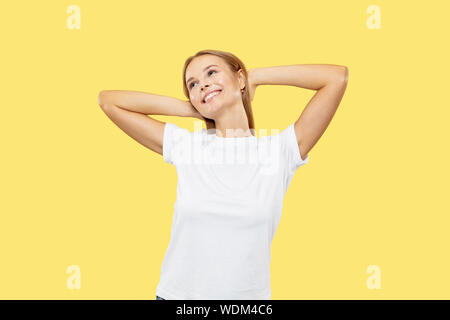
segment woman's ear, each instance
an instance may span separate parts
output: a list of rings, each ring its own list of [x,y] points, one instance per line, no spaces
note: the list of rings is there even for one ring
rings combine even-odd
[[[246,84],[246,80],[242,69],[239,69],[238,72],[238,76],[239,86],[242,91],[245,88]]]

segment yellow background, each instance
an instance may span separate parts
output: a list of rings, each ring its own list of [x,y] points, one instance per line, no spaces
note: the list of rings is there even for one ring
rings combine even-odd
[[[449,1],[166,1],[9,1],[0,12],[0,27],[2,31],[1,70],[1,142],[0,299],[154,299],[162,261],[169,242],[177,180],[175,167],[164,162],[162,157],[134,141],[109,120],[97,104],[98,91],[106,89],[138,90],[186,99],[182,92],[182,67],[187,57],[202,49],[215,49],[233,52],[250,68],[280,65],[320,63],[346,65],[349,69],[349,81],[345,95],[328,129],[310,152],[310,162],[298,170],[285,197],[283,215],[272,245],[271,279],[272,299],[448,299],[450,290],[448,167],[449,71]],[[285,128],[297,119],[315,91],[285,86],[262,86],[257,89],[253,105],[256,128]],[[72,264],[81,268],[81,289],[68,290],[66,270]],[[73,3],[81,8],[81,29],[67,29],[68,8]],[[369,265],[378,265],[381,271],[381,289],[369,289],[366,284]],[[371,15],[365,10],[374,3],[381,9],[381,29],[369,29],[366,23]],[[193,131],[193,118],[155,116]]]

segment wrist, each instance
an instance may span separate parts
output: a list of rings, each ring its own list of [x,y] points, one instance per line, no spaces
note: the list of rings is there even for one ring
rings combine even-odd
[[[196,108],[192,105],[190,101],[186,101],[186,102],[188,106],[188,111],[186,116],[189,117],[197,118],[198,119],[203,120],[203,117]]]

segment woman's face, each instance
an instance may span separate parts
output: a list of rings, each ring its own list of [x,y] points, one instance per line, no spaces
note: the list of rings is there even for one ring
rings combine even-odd
[[[207,54],[195,58],[191,61],[186,70],[186,86],[188,89],[191,104],[196,108],[203,117],[211,119],[215,119],[229,107],[242,102],[241,89],[245,87],[245,80],[241,70],[237,73],[231,71],[226,63],[219,57],[213,55]],[[204,100],[209,93],[215,91],[219,91],[217,95],[208,99],[210,100]]]

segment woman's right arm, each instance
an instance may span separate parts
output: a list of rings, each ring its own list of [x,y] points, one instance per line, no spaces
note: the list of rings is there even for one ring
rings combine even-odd
[[[166,115],[173,116],[194,117],[200,119],[204,119],[192,105],[189,101],[184,101],[176,98],[154,94],[136,91],[110,90],[102,90],[98,96],[98,103],[107,116],[112,121],[129,136],[146,147],[162,155],[163,139],[165,122],[159,121],[147,115]]]
[[[148,115],[162,115],[188,117],[194,117],[199,118],[201,117],[197,110],[192,105],[189,101],[185,101],[172,97],[137,91],[113,90],[104,90],[99,93],[98,100],[100,105],[105,104],[113,104],[123,109]]]

